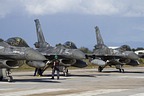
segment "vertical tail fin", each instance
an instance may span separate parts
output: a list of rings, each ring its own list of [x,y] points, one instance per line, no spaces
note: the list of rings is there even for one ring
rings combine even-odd
[[[45,41],[45,40],[42,30],[39,20],[40,19],[35,19],[34,22],[35,20],[36,29],[38,42],[44,43]]]
[[[111,50],[104,44],[103,39],[100,33],[100,31],[98,27],[97,25],[95,28],[97,42],[97,45],[94,46],[96,50],[97,49],[99,49],[94,51],[96,52],[94,53],[103,55],[106,54],[110,54],[111,52]]]
[[[35,20],[36,29],[38,42],[37,42],[34,44],[36,48],[45,48],[49,46],[50,46],[45,40],[42,30],[39,20],[40,19],[35,19],[34,22]]]
[[[104,44],[101,34],[100,35],[100,31],[97,25],[95,28],[96,35],[97,45],[104,45]]]

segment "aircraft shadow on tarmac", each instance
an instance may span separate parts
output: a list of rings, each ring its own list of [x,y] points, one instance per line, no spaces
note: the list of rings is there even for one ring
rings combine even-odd
[[[144,72],[136,71],[126,71],[123,73],[143,73],[144,75]]]
[[[94,76],[90,74],[91,75],[87,75],[81,74],[82,75],[76,74],[67,74],[69,75],[65,77],[73,77],[71,76],[78,77],[96,77]],[[51,77],[51,75],[49,74],[47,75],[42,75],[45,77]],[[63,76],[65,75],[61,74],[60,74],[60,79],[62,75]],[[55,76],[56,76],[56,75],[55,74]]]
[[[54,80],[53,80],[49,78],[42,78],[36,79],[32,78],[34,79],[14,79],[13,82],[10,83],[23,82],[33,82],[46,83],[62,83],[56,79]],[[2,82],[7,82],[7,80],[3,80]]]
[[[73,76],[82,77],[94,77],[94,76],[90,74],[91,75],[85,75],[81,74],[83,75],[75,74],[67,74],[69,75],[65,77],[69,77]],[[51,76],[51,74],[46,75],[45,73],[43,76],[39,76],[42,77],[46,77],[50,78]],[[34,76],[32,75],[13,75],[16,76],[21,76],[19,77],[28,76]],[[65,76],[62,74],[60,74],[60,76]],[[56,75],[55,76],[56,78]]]
[[[68,77],[74,77],[72,76],[79,77],[96,77],[92,74],[88,75],[85,75],[81,74],[83,75],[75,74],[69,74]]]
[[[110,74],[98,73],[99,74],[92,73],[94,74],[84,75],[79,75],[71,74],[68,76],[72,76],[83,77],[90,77],[103,76],[110,76]]]
[[[118,71],[104,71],[100,73],[118,73],[123,74]],[[123,73],[144,73],[144,72],[138,71],[126,71]]]
[[[87,75],[81,74],[67,74],[69,75],[65,77],[90,77],[95,78],[97,76],[110,76],[110,74],[91,74]],[[69,78],[65,78],[61,77],[61,76],[65,76],[62,74],[61,73],[60,78],[63,79],[67,79]],[[48,77],[52,75],[44,75],[44,77]]]
[[[98,74],[93,73],[91,74],[73,74],[69,73],[68,76],[65,77],[90,77],[103,76],[107,76],[111,75],[106,73],[118,72],[117,73],[119,72],[115,71],[110,71],[112,72],[108,71],[106,71],[99,73],[98,71]],[[51,74],[45,74],[42,76],[39,77],[46,77],[51,78]],[[63,79],[63,80],[67,78],[62,78],[64,77],[61,78],[62,75],[63,77],[64,75],[65,74],[60,74],[60,76],[61,81]],[[19,77],[26,76],[34,76],[32,75],[15,75],[17,76],[21,76]],[[55,76],[56,78],[56,73]],[[96,72],[95,70],[94,72]],[[90,72],[91,72],[91,71],[90,70]]]

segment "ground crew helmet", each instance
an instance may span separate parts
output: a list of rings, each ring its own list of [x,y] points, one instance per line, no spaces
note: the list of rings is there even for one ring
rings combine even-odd
[[[56,54],[54,58],[57,59],[58,59],[58,56]]]

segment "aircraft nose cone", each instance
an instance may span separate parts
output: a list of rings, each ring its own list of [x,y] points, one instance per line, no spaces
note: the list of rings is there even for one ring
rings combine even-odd
[[[28,48],[25,52],[27,61],[28,60],[30,60],[43,61],[47,59],[39,52],[31,48],[29,50]]]
[[[135,60],[138,60],[139,58],[139,56],[137,54],[133,53],[128,55],[131,55],[128,57],[130,57]]]
[[[83,52],[79,50],[75,50],[73,53],[73,57],[75,57],[77,59],[85,59],[86,58],[84,53]]]
[[[128,58],[135,60],[138,60],[139,58],[139,57],[136,53],[132,52],[129,52],[128,54]]]

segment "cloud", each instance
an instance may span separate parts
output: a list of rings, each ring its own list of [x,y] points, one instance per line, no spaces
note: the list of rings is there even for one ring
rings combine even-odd
[[[114,0],[89,0],[91,1],[85,0],[44,0],[42,1],[38,0],[34,0],[28,1],[30,0],[24,0],[26,1],[22,1],[25,6],[26,11],[30,14],[33,15],[43,15],[47,14],[64,13],[80,13],[84,14],[101,15],[109,15],[114,14],[118,12],[118,9],[114,6],[113,1]]]
[[[3,18],[8,15],[14,13],[18,12],[22,12],[23,10],[22,6],[24,5],[22,4],[21,4],[20,0],[0,0],[0,18]]]
[[[137,30],[136,31],[135,33],[142,32],[143,33],[144,31],[144,24],[140,24],[142,25],[137,25],[131,29]],[[143,36],[144,36],[144,35],[141,35]]]
[[[13,8],[13,5],[10,6],[10,4],[13,2],[6,0],[1,0],[0,3],[0,17],[3,17],[11,12]]]
[[[25,7],[25,9],[29,14],[34,15],[41,15],[50,14],[61,13],[65,13],[70,12],[75,9],[78,5],[79,2],[81,2],[81,0],[30,0],[32,1],[26,0],[24,0],[22,1]]]
[[[16,10],[22,10],[19,12],[23,12],[29,15],[45,15],[61,13],[73,13],[73,14],[77,13],[81,14],[98,15],[110,15],[134,17],[143,17],[144,15],[144,1],[142,0],[116,0],[118,1],[112,0],[1,0],[0,3],[0,17],[2,17],[8,14],[12,13]]]

